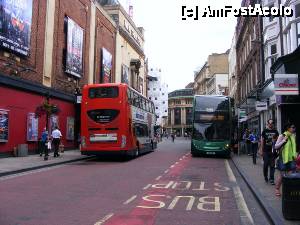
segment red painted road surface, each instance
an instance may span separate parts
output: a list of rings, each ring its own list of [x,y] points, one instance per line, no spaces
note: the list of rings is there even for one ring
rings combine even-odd
[[[186,225],[213,224],[236,225],[241,224],[240,214],[237,207],[232,188],[234,184],[230,182],[225,167],[225,159],[203,158],[192,158],[189,153],[190,142],[181,140],[173,143],[166,139],[155,152],[141,156],[133,160],[125,161],[109,158],[84,161],[53,168],[7,179],[0,179],[1,202],[0,207],[0,225],[92,225],[96,224],[119,225],[138,225],[142,224],[149,225]]]

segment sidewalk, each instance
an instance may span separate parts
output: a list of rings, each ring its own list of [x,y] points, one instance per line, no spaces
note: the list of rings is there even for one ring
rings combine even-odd
[[[49,159],[46,161],[44,161],[44,158],[39,156],[40,155],[31,155],[24,157],[18,157],[0,158],[0,177],[12,174],[28,171],[36,169],[63,164],[69,162],[73,162],[85,159],[90,158],[89,156],[82,156],[78,148],[74,150],[70,150],[63,152],[65,153],[60,153],[60,156],[56,158],[53,157],[53,153],[52,151],[49,155]]]
[[[252,160],[252,156],[242,155],[239,156],[235,155],[231,158],[240,172],[242,176],[247,180],[248,185],[252,190],[258,200],[263,206],[271,218],[272,221],[274,221],[274,224],[295,225],[299,225],[300,221],[291,221],[283,219],[281,204],[281,197],[275,196],[275,186],[265,182],[263,175],[263,162],[261,157],[257,157],[257,164],[253,166]],[[278,171],[275,172],[275,177],[278,175]]]

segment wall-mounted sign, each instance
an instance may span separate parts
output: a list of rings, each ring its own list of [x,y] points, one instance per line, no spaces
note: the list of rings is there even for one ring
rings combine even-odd
[[[264,102],[256,101],[256,111],[263,111],[268,109],[268,107],[267,102]]]
[[[83,29],[71,19],[68,17],[66,17],[67,29],[67,44],[66,61],[66,65],[65,72],[80,78],[83,74]]]
[[[27,141],[38,141],[38,118],[35,118],[35,113],[28,113],[27,118]]]
[[[51,115],[50,120],[50,124],[49,122],[50,129],[49,129],[51,133],[55,128],[56,126],[59,127],[59,120],[57,115]]]
[[[247,120],[246,109],[238,109],[239,121],[239,122],[243,122]]]
[[[102,83],[108,83],[112,82],[111,78],[112,64],[112,56],[110,52],[104,48],[102,48],[102,68],[101,72],[102,80],[101,78]]]
[[[0,3],[0,46],[10,50],[21,55],[27,56],[29,55],[30,43],[31,28],[32,18],[32,0],[1,0]]]
[[[9,115],[7,110],[4,110],[0,109],[0,142],[8,142],[9,126]]]
[[[298,95],[299,93],[299,85],[298,74],[275,74],[274,77],[275,95]]]

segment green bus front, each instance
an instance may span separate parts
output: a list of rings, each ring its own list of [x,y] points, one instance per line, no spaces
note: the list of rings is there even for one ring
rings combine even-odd
[[[193,116],[193,129],[191,145],[191,152],[193,156],[199,156],[210,155],[226,157],[230,157],[230,147],[232,128],[231,110],[231,106],[230,99],[225,96],[216,96],[200,95],[196,95],[194,99]]]

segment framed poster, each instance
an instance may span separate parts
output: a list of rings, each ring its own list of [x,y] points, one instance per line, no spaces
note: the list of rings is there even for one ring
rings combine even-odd
[[[50,124],[49,122],[50,129],[49,130],[51,135],[52,130],[53,131],[55,127],[55,126],[59,127],[59,123],[58,116],[54,115],[51,115],[50,120]]]
[[[32,0],[1,0],[0,3],[0,46],[18,54],[25,56],[29,55],[32,18]]]
[[[102,80],[101,78],[102,83],[108,83],[112,82],[111,78],[112,64],[112,55],[109,51],[104,48],[102,48],[102,70],[101,74]]]
[[[0,142],[8,142],[9,126],[9,115],[7,110],[4,110],[0,109]]]
[[[128,81],[129,75],[129,67],[123,64],[122,65],[122,72],[121,83],[124,83],[129,84],[129,79]]]
[[[68,17],[66,17],[67,29],[67,44],[66,61],[66,65],[65,72],[77,77],[81,78],[81,77],[83,73],[83,42],[84,32],[82,28],[71,19]]]
[[[66,135],[66,139],[69,140],[74,140],[74,129],[75,121],[73,117],[67,117],[67,124]]]
[[[28,113],[27,118],[27,141],[38,141],[38,118],[35,118],[35,113]]]

